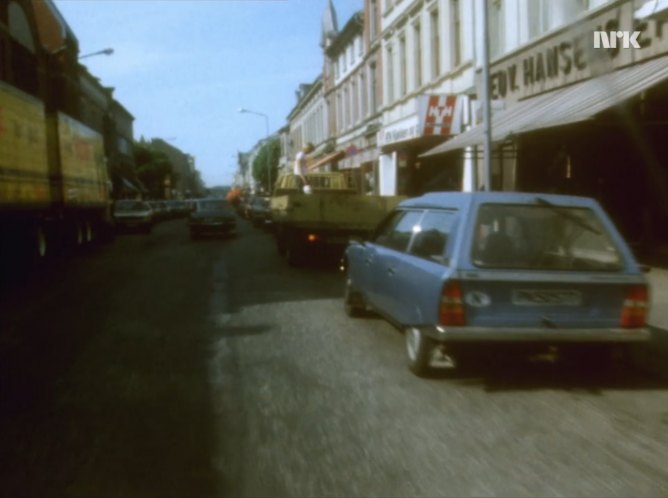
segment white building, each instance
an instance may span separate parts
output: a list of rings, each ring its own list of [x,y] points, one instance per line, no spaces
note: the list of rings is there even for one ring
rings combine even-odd
[[[384,80],[383,129],[379,132],[381,185],[383,193],[415,193],[427,189],[473,189],[475,174],[473,167],[479,157],[479,150],[471,149],[456,158],[442,159],[420,156],[438,143],[461,132],[462,127],[476,123],[475,100],[481,93],[475,77],[482,65],[483,34],[482,15],[483,0],[375,0],[381,3],[381,25],[383,42]],[[499,60],[548,33],[562,28],[588,12],[606,4],[607,0],[487,0],[491,61]],[[429,117],[447,116],[453,120],[435,129],[429,125]],[[505,106],[504,97],[497,93],[495,105]],[[464,96],[460,99],[447,101],[446,96]]]

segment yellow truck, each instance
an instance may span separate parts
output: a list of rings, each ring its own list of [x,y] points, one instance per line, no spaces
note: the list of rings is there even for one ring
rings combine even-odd
[[[355,184],[342,172],[318,172],[305,175],[309,193],[305,193],[302,178],[291,173],[281,174],[276,182],[274,191],[270,200],[271,216],[277,247],[291,265],[297,266],[311,254],[336,251],[341,254],[351,237],[363,237],[369,234],[388,212],[405,197],[401,196],[384,196],[360,194]]]
[[[0,258],[8,265],[18,259],[44,260],[50,253],[61,249],[82,247],[98,238],[109,237],[113,227],[110,209],[110,190],[104,153],[103,136],[63,113],[47,112],[43,102],[4,82],[0,82]]]

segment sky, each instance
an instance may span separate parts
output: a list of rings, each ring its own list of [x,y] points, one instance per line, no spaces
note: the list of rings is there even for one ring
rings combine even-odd
[[[134,138],[161,138],[193,157],[207,187],[231,184],[236,167],[237,152],[249,150],[266,135],[266,119],[260,115],[237,112],[240,107],[268,115],[270,132],[274,132],[286,124],[288,115],[296,104],[296,92],[300,84],[313,82],[322,71],[323,55],[320,45],[321,19],[328,0],[56,0],[56,5],[78,39],[80,54],[85,55],[110,47],[114,49],[114,54],[91,56],[80,61],[106,86],[115,88],[114,96],[134,117]],[[355,12],[363,9],[363,0],[333,0],[340,30]]]

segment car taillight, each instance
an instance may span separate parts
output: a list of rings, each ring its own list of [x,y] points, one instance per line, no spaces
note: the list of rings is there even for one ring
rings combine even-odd
[[[452,326],[462,326],[466,324],[466,321],[461,288],[459,282],[455,281],[447,281],[442,290],[439,311],[439,316],[440,324]]]
[[[624,298],[620,322],[621,328],[638,328],[646,325],[647,313],[649,302],[647,285],[638,285],[627,288]]]

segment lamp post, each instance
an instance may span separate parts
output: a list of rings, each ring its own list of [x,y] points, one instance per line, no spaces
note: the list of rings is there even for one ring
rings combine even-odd
[[[264,117],[265,121],[266,129],[266,135],[267,144],[269,144],[268,140],[270,132],[269,119],[267,115],[263,113],[243,108],[239,108],[238,111],[240,113],[248,113],[253,114]],[[266,163],[268,178],[268,188],[270,195],[272,190],[272,179],[269,149],[267,149],[266,159]]]
[[[115,49],[111,48],[106,48],[101,50],[94,52],[82,55],[77,58],[80,60],[89,57],[99,55],[106,55],[108,56],[113,54]]]
[[[482,15],[483,42],[482,51],[482,80],[484,133],[483,162],[483,176],[482,187],[488,191],[492,191],[491,180],[492,129],[492,123],[490,93],[490,60],[489,53],[490,47],[488,23],[488,4],[487,0],[483,0]],[[476,185],[476,190],[480,189],[481,185]]]

